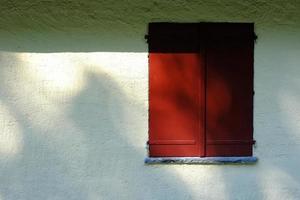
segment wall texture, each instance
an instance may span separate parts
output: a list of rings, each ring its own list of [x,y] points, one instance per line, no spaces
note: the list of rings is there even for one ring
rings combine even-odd
[[[42,0],[38,1],[0,0],[0,200],[55,200],[138,199],[171,199],[300,199],[300,160],[300,67],[300,2],[296,0],[283,1],[255,0],[248,1],[228,0],[184,0],[161,1],[155,0],[106,1],[86,0]],[[179,165],[145,166],[143,160],[146,155],[145,144],[147,140],[148,98],[148,71],[147,48],[144,37],[147,31],[147,23],[154,21],[197,22],[201,21],[226,22],[254,22],[258,38],[255,48],[255,77],[254,136],[257,141],[255,154],[260,160],[256,165],[250,166],[228,165],[224,166],[206,165]]]

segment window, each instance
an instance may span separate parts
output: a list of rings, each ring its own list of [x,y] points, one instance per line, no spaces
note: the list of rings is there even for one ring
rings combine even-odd
[[[253,134],[253,65],[254,33],[254,24],[250,23],[150,23],[148,33],[149,57],[149,157],[217,157],[252,156]]]

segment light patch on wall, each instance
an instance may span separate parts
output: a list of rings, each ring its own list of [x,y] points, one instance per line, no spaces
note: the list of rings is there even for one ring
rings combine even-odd
[[[283,118],[282,123],[284,124],[284,128],[288,129],[290,134],[289,137],[293,137],[288,139],[291,141],[299,141],[300,137],[300,114],[299,116],[300,111],[300,107],[299,98],[298,94],[294,93],[290,91],[282,90],[279,96],[278,95],[279,101],[280,111],[283,116]]]
[[[19,153],[22,149],[23,144],[22,143],[22,136],[20,128],[16,119],[15,118],[8,109],[1,101],[0,103],[0,155],[6,157],[11,157]]]
[[[271,168],[269,167],[262,172],[261,178],[262,178],[261,182],[260,182],[263,187],[264,197],[264,199],[278,199],[279,196],[282,199],[297,199],[297,191],[300,186],[298,182],[286,172],[278,168]]]
[[[147,99],[148,83],[148,61],[147,57],[148,53],[117,52],[95,52],[93,53],[87,53],[76,58],[81,60],[85,60],[89,66],[95,66],[95,68],[92,68],[92,71],[97,72],[101,72],[106,74],[110,76],[117,83],[127,96],[129,98],[135,101],[143,101]]]
[[[220,193],[222,194],[224,199],[228,199],[226,194],[226,182],[224,181],[219,181],[224,179],[223,178],[221,169],[217,168],[214,166],[208,166],[210,165],[200,167],[197,165],[193,165],[187,166],[183,165],[181,166],[177,166],[172,169],[172,172],[178,176],[184,183],[187,187],[191,189],[193,199],[218,199]],[[203,190],[199,190],[199,188],[193,186],[198,185],[199,187],[203,187]],[[216,184],[216,180],[218,180],[218,184]],[[213,186],[214,187],[209,187],[209,186]],[[214,192],[217,191],[219,192]]]
[[[76,57],[79,59],[86,60],[88,64],[101,66],[103,71],[112,75],[116,77],[117,76],[136,78],[140,78],[142,75],[143,77],[147,76],[147,67],[145,69],[145,63],[147,65],[147,53],[120,52],[93,52],[91,53],[82,53],[80,57]]]
[[[72,54],[66,53],[22,53],[17,56],[21,59],[22,65],[24,65],[29,72],[31,77],[36,80],[41,81],[44,87],[50,90],[63,91],[77,91],[81,89],[83,85],[83,81],[80,76],[82,75],[82,67],[77,65],[77,63],[72,62]]]
[[[117,83],[127,96],[135,100],[135,101],[140,100],[145,101],[147,98],[147,86],[148,72],[147,53],[115,52],[90,52],[86,53],[16,53],[17,56],[20,60],[22,65],[28,73],[29,78],[33,81],[38,81],[43,91],[48,97],[61,97],[63,94],[65,98],[74,96],[84,88],[86,82],[85,77],[86,72],[105,75],[109,77]],[[142,89],[145,92],[141,92]]]

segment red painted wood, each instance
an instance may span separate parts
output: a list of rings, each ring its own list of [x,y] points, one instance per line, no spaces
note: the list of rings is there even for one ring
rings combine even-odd
[[[206,137],[207,141],[206,148],[206,156],[252,156],[252,143],[248,141],[253,141],[253,39],[250,38],[253,31],[253,26],[241,25],[232,25],[230,29],[226,26],[211,26],[206,29],[211,32],[210,36],[207,40],[206,51],[207,79],[206,96]],[[224,141],[241,141],[238,143],[228,143]],[[244,34],[238,34],[242,32]]]
[[[149,136],[150,156],[198,156],[203,155],[204,139],[203,137],[204,133],[203,119],[204,113],[204,105],[203,80],[204,72],[201,63],[202,59],[198,53],[150,53],[149,58],[150,73],[149,74]]]
[[[149,143],[150,157],[176,156],[252,156],[253,131],[253,24],[213,23],[189,23],[185,24],[175,23],[150,23],[149,28],[149,120]]]

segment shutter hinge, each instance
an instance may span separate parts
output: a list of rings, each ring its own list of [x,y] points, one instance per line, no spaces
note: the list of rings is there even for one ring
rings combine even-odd
[[[149,35],[147,33],[144,37],[144,38],[148,44],[149,39]]]
[[[256,140],[253,140],[253,147],[256,148],[257,146]]]
[[[148,157],[150,154],[149,145],[149,141],[147,141],[146,144],[145,148],[146,148],[147,153]]]
[[[253,37],[255,43],[258,37],[255,32],[253,32]]]

